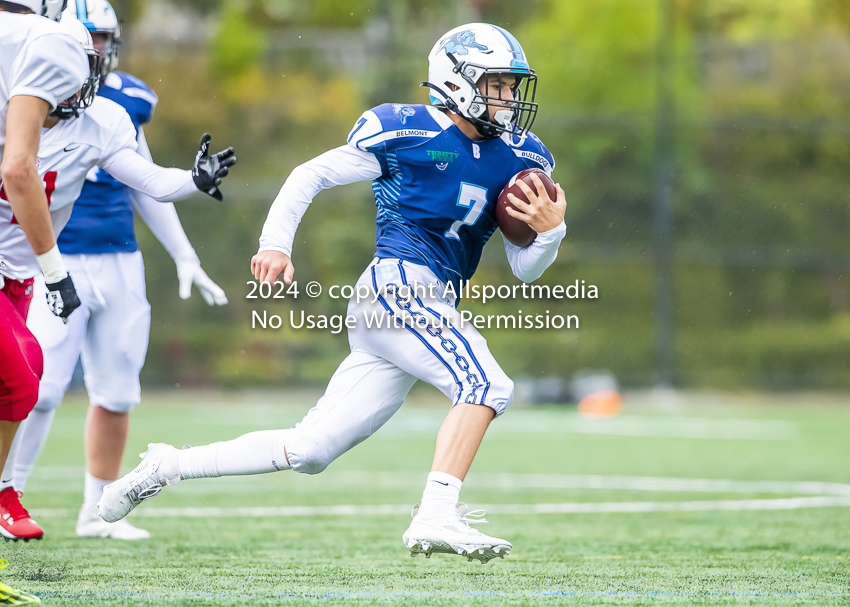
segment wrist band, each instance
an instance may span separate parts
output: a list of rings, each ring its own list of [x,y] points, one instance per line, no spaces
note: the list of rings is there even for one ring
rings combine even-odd
[[[45,282],[49,284],[58,282],[65,278],[68,274],[66,269],[60,252],[56,244],[49,251],[36,257],[45,279]]]

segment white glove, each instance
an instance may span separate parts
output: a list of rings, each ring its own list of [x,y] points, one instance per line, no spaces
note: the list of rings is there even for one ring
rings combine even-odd
[[[179,295],[181,299],[188,299],[191,295],[192,284],[195,284],[208,305],[226,305],[228,301],[224,291],[208,277],[202,268],[197,258],[180,258],[175,260],[179,284]]]

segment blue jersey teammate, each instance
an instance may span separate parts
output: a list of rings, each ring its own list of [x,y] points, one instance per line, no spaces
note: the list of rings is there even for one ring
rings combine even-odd
[[[130,411],[140,400],[139,375],[146,355],[150,325],[150,307],[145,296],[144,268],[134,231],[134,212],[139,213],[176,262],[181,298],[189,298],[193,282],[209,305],[228,303],[224,292],[207,277],[180,223],[173,204],[159,202],[138,191],[130,189],[97,166],[91,170],[69,220],[57,239],[63,260],[72,273],[83,305],[65,326],[50,315],[32,312],[27,324],[43,348],[45,363],[37,404],[18,439],[19,443],[15,461],[14,484],[17,491],[23,491],[81,354],[90,404],[86,422],[86,467],[84,499],[75,530],[79,536],[132,540],[149,538],[149,533],[124,521],[110,525],[97,516],[96,505],[105,486],[118,478],[127,437]],[[151,161],[142,126],[150,122],[158,97],[141,79],[116,71],[121,27],[108,0],[88,0],[71,4],[66,13],[69,19],[77,18],[87,27],[102,58],[103,71],[98,94],[124,107],[137,131],[138,153]]]
[[[449,553],[484,562],[507,555],[513,547],[508,541],[482,534],[469,525],[477,521],[458,500],[461,486],[489,423],[506,410],[513,397],[513,384],[490,353],[483,337],[468,323],[457,323],[455,290],[475,273],[483,247],[496,229],[495,206],[498,194],[514,174],[531,167],[550,173],[555,165],[550,152],[529,130],[537,109],[534,99],[536,79],[517,40],[503,28],[485,24],[468,24],[450,31],[437,42],[429,56],[430,105],[385,104],[364,113],[351,130],[346,145],[326,153],[293,170],[270,210],[251,269],[258,281],[273,282],[281,273],[290,284],[294,270],[290,256],[297,225],[315,195],[324,188],[371,179],[377,208],[376,256],[356,285],[376,295],[372,301],[352,298],[347,312],[357,323],[349,331],[351,352],[333,376],[324,396],[294,429],[254,432],[231,441],[181,450],[162,444],[152,444],[137,469],[106,489],[98,507],[105,520],[117,520],[167,485],[186,479],[271,472],[288,469],[313,475],[379,429],[398,409],[418,378],[438,387],[454,404],[438,434],[432,466],[421,502],[402,540],[412,554]],[[529,203],[512,198],[518,210],[509,212],[539,233],[532,245],[521,249],[505,241],[505,250],[515,276],[533,282],[554,260],[565,231],[565,196],[559,185],[557,200],[550,200],[541,181],[535,177],[536,192],[520,182]]]

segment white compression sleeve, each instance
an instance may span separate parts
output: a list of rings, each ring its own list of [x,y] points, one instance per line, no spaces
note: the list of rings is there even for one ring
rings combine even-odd
[[[563,221],[559,226],[548,231],[539,233],[533,243],[527,247],[517,247],[503,238],[506,252],[510,265],[515,276],[524,282],[532,282],[541,276],[546,269],[555,261],[561,241],[566,233],[566,226]]]
[[[173,204],[169,202],[158,202],[146,194],[137,190],[131,190],[131,197],[134,208],[142,218],[173,259],[187,259],[191,258],[197,260],[197,256],[183,229]],[[138,153],[147,160],[153,162],[143,131],[140,126],[138,136]]]
[[[294,169],[282,187],[270,210],[260,238],[260,251],[275,250],[290,255],[296,230],[308,206],[320,191],[331,187],[376,179],[382,175],[381,166],[374,154],[346,146],[342,146],[323,154]]]
[[[100,162],[100,167],[110,173],[114,178],[131,188],[144,193],[156,200],[163,202],[183,198],[198,191],[192,179],[191,171],[186,171],[174,168],[163,168],[146,159],[135,151],[128,148],[123,148]]]

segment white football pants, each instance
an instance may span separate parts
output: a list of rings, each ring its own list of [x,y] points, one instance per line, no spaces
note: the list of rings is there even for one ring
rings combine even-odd
[[[434,385],[456,404],[461,402],[491,407],[500,416],[513,399],[513,383],[502,370],[489,351],[486,341],[471,324],[460,326],[453,299],[442,298],[445,287],[428,267],[394,259],[375,259],[360,278],[355,289],[365,284],[372,296],[358,302],[356,294],[349,302],[348,315],[355,317],[356,327],[349,330],[350,353],[331,378],[325,394],[296,427],[286,433],[286,452],[292,469],[302,473],[315,474],[321,472],[335,459],[376,432],[400,407],[413,384],[419,379]],[[382,319],[382,328],[367,327],[367,319]],[[407,318],[407,323],[389,324],[394,319]],[[381,294],[377,301],[370,303],[376,292]],[[433,285],[434,298],[430,296],[428,285]]]

